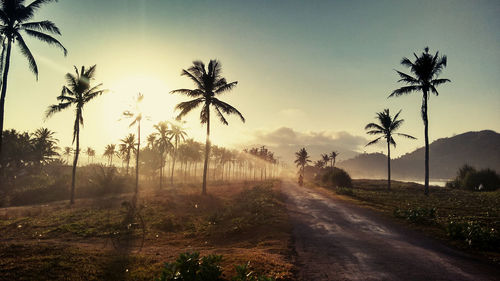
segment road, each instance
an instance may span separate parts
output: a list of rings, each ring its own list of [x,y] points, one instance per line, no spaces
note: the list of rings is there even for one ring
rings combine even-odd
[[[500,270],[460,252],[445,246],[434,240],[391,221],[374,211],[361,207],[318,190],[312,190],[290,182],[284,182],[282,190],[287,197],[287,205],[293,228],[293,236],[299,280],[309,281],[318,280],[438,280],[500,280]]]

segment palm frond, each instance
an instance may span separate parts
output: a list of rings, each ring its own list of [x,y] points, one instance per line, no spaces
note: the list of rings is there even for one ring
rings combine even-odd
[[[45,119],[49,118],[50,117],[54,114],[63,110],[71,106],[72,102],[63,102],[65,103],[60,103],[56,105],[53,105],[49,106],[45,113]]]
[[[403,82],[412,85],[419,84],[419,81],[415,78],[409,75],[402,72],[396,70],[396,71],[401,78],[398,82]]]
[[[434,79],[431,81],[431,85],[435,86],[435,87],[448,82],[451,82],[451,80],[444,78],[440,79]]]
[[[94,78],[96,70],[96,66],[98,65],[91,65],[85,72],[85,69],[83,65],[82,67],[81,76],[83,76],[89,79],[89,80],[93,78]]]
[[[365,145],[365,147],[371,145],[378,143],[380,140],[381,139],[384,137],[382,136],[376,139],[371,141]]]
[[[48,20],[43,21],[35,22],[30,22],[21,24],[21,27],[25,29],[29,29],[38,31],[42,32],[44,31],[59,35],[61,35],[59,28],[52,22]]]
[[[227,121],[221,112],[218,106],[216,104],[215,107],[217,115],[222,123],[225,125],[228,125],[228,122]]]
[[[411,139],[418,139],[410,135],[402,133],[396,133],[396,135],[404,137]]]
[[[103,90],[95,91],[94,89],[94,91],[86,93],[84,96],[83,100],[84,102],[85,103],[95,98],[96,97],[101,95],[107,91],[108,90]]]
[[[407,67],[411,69],[412,68],[415,66],[413,62],[407,58],[405,57],[403,57],[400,63],[402,65]]]
[[[197,97],[204,96],[204,94],[203,90],[199,89],[189,90],[191,89],[176,89],[178,90],[173,90],[169,92],[172,94],[182,94],[191,97]]]
[[[236,81],[230,83],[217,87],[217,89],[213,92],[216,94],[221,94],[228,91],[232,90],[236,86],[238,82]]]
[[[379,125],[375,123],[370,123],[365,126],[365,130],[372,129],[381,130],[379,131],[384,131],[384,128]]]
[[[245,118],[243,116],[237,109],[230,105],[216,98],[213,98],[212,101],[213,104],[217,106],[221,109],[223,113],[230,114],[235,114],[239,116],[242,122],[245,122]]]
[[[185,102],[182,102],[176,105],[175,109],[177,110],[181,110],[182,111],[178,114],[177,119],[180,120],[180,119],[191,111],[198,107],[204,100],[203,98],[200,98]]]
[[[384,134],[385,136],[385,131],[381,130],[370,130],[372,131],[368,131],[365,133],[372,135]]]
[[[21,36],[18,33],[17,36],[17,41],[19,45],[21,52],[26,58],[28,61],[30,70],[35,74],[37,81],[38,79],[38,68],[35,60],[31,52]]]
[[[405,94],[409,94],[413,92],[419,91],[423,88],[421,86],[417,86],[413,85],[414,86],[408,86],[402,87],[393,91],[389,96],[389,98],[394,97],[400,96]]]
[[[41,32],[29,29],[25,29],[24,31],[29,35],[38,39],[46,43],[57,46],[58,47],[63,50],[64,56],[68,55],[67,54],[67,51],[65,47],[56,39],[51,36]]]
[[[210,108],[208,104],[206,103],[205,103],[202,108],[201,113],[200,111],[200,116],[201,124],[206,124],[208,122],[209,116],[210,111],[209,113]]]

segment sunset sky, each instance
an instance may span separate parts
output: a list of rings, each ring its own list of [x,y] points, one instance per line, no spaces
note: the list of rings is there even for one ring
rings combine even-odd
[[[189,67],[193,60],[218,58],[223,63],[223,74],[230,81],[239,81],[238,86],[222,98],[240,110],[247,119],[245,124],[235,117],[230,118],[228,127],[218,124],[212,128],[213,143],[237,148],[253,144],[265,144],[285,153],[286,148],[294,149],[299,146],[314,146],[316,150],[341,150],[340,160],[352,155],[349,151],[364,152],[385,151],[384,147],[363,148],[369,138],[363,129],[366,124],[374,121],[375,113],[386,108],[396,111],[402,109],[402,117],[407,121],[400,131],[418,137],[417,141],[399,139],[398,146],[393,153],[397,156],[423,146],[423,124],[420,116],[421,94],[391,99],[386,98],[398,85],[395,69],[406,71],[399,63],[402,57],[421,51],[427,46],[448,56],[448,65],[441,77],[451,79],[452,83],[440,87],[440,97],[431,96],[429,108],[431,141],[469,131],[488,129],[500,132],[500,1],[244,1],[84,0],[63,0],[42,7],[35,20],[50,19],[58,25],[63,35],[59,39],[69,51],[65,58],[60,51],[30,38],[26,40],[39,65],[39,82],[29,70],[26,59],[14,48],[6,100],[5,127],[28,132],[43,126],[55,131],[62,147],[71,145],[74,112],[69,110],[44,121],[44,113],[48,105],[55,103],[64,83],[64,73],[73,71],[73,66],[97,64],[96,82],[102,82],[110,92],[90,103],[84,110],[85,127],[81,135],[81,147],[92,146],[101,155],[106,144],[116,143],[129,132],[128,121],[118,121],[138,91],[144,94],[144,110],[151,120],[145,122],[143,136],[151,133],[153,124],[174,118],[174,105],[188,98],[168,94],[172,89],[194,87],[187,78],[180,76],[181,69]],[[203,142],[205,129],[199,123],[199,112],[185,118],[189,135]]]

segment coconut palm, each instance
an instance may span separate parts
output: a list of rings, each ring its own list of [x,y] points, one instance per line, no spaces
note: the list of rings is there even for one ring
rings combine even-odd
[[[137,147],[135,151],[136,157],[136,181],[135,179],[136,187],[135,185],[134,205],[136,203],[138,192],[139,166],[139,159],[141,139],[141,122],[143,117],[141,112],[140,105],[144,97],[140,92],[136,97],[134,101],[135,101],[135,107],[133,111],[128,110],[123,112],[123,116],[132,120],[128,127],[131,127],[137,124],[137,131],[138,135],[137,140]]]
[[[40,7],[48,3],[54,1],[48,0],[37,0],[25,6],[25,0],[2,0],[0,3],[0,30],[2,49],[0,56],[0,76],[2,76],[1,85],[2,86],[0,98],[0,158],[2,149],[2,137],[4,118],[4,109],[10,63],[12,44],[17,42],[22,55],[26,57],[30,69],[38,80],[38,67],[34,57],[24,40],[23,33],[44,42],[61,48],[66,57],[67,51],[62,44],[50,35],[61,35],[57,26],[52,22],[47,20],[34,22],[31,21]]]
[[[429,49],[427,46],[419,57],[414,53],[415,60],[413,62],[409,59],[405,57],[401,60],[401,65],[408,67],[414,76],[412,76],[396,70],[401,79],[397,81],[408,85],[393,91],[388,97],[396,97],[416,92],[422,92],[423,94],[421,110],[422,117],[424,124],[425,148],[425,194],[428,195],[429,189],[429,147],[428,124],[428,102],[431,92],[437,96],[439,94],[436,88],[440,85],[451,81],[448,79],[438,78],[442,71],[447,65],[447,56],[439,56],[439,52],[437,52],[433,55],[429,53]]]
[[[177,118],[181,118],[185,115],[201,105],[200,122],[207,125],[207,129],[205,149],[204,169],[203,174],[202,193],[206,194],[207,171],[210,151],[210,107],[213,107],[217,116],[224,125],[229,125],[224,114],[237,114],[244,123],[245,121],[243,115],[234,107],[220,100],[218,96],[231,90],[237,85],[237,81],[233,82],[227,83],[226,79],[221,76],[222,71],[220,62],[216,60],[210,60],[207,70],[204,63],[200,61],[194,61],[192,66],[186,70],[182,71],[181,75],[190,78],[196,85],[196,89],[180,89],[172,91],[171,93],[177,93],[186,95],[195,99],[185,102],[179,103],[175,108],[181,111]]]
[[[74,194],[76,170],[80,148],[80,125],[84,126],[83,109],[86,104],[98,96],[99,96],[106,91],[99,88],[103,85],[101,84],[91,86],[90,82],[94,79],[96,68],[96,64],[86,69],[83,65],[79,72],[76,66],[74,67],[76,74],[67,73],[65,77],[68,85],[63,86],[61,94],[56,98],[59,100],[59,104],[49,106],[46,113],[46,118],[48,118],[54,114],[70,107],[74,104],[76,116],[73,129],[73,144],[76,139],[76,146],[73,164],[70,205],[74,203]]]
[[[63,153],[64,156],[66,156],[66,162],[69,163],[69,157],[71,156],[72,152],[72,148],[70,147],[65,147]]]
[[[185,140],[185,138],[187,135],[184,128],[179,125],[173,124],[171,124],[171,127],[168,131],[167,129],[167,133],[170,137],[170,141],[171,140],[173,139],[174,143],[174,147],[172,163],[171,178],[171,185],[173,185],[173,181],[175,165],[178,151],[178,146],[180,142]]]
[[[126,163],[126,172],[127,176],[129,173],[129,166],[132,152],[135,152],[135,134],[130,134],[125,137],[126,138],[120,140],[121,142],[119,145],[119,151],[122,158]]]
[[[321,159],[324,163],[325,167],[326,166],[328,165],[328,161],[329,163],[331,160],[330,156],[327,154],[321,154]]]
[[[331,167],[333,168],[335,165],[336,159],[339,154],[337,151],[333,151],[329,154],[329,158],[331,161]]]
[[[87,147],[86,151],[85,149],[85,154],[87,154],[88,158],[88,165],[90,162],[91,157],[95,156],[95,150],[90,147]]]
[[[106,144],[105,150],[103,154],[103,156],[107,157],[108,159],[108,165],[111,166],[113,165],[113,156],[117,154],[116,147],[116,145],[114,144],[108,144],[107,146]]]
[[[365,126],[365,130],[369,130],[366,134],[375,135],[381,135],[381,136],[370,142],[365,146],[372,145],[379,142],[382,138],[386,139],[388,152],[387,156],[388,166],[388,190],[391,190],[391,185],[390,148],[391,143],[396,148],[396,143],[393,138],[394,135],[396,135],[412,139],[416,139],[414,137],[409,135],[395,132],[399,129],[404,122],[404,119],[398,119],[401,112],[401,110],[392,118],[390,114],[389,109],[385,109],[382,112],[378,112],[376,118],[379,123],[370,123]]]
[[[308,153],[304,147],[297,152],[295,153],[296,157],[296,160],[293,162],[298,166],[296,167],[300,167],[300,173],[303,178],[304,173],[304,169],[306,164],[310,162],[311,162],[310,157],[308,154]]]
[[[159,122],[158,124],[154,125],[154,129],[157,131],[152,135],[156,138],[154,144],[158,147],[160,154],[160,189],[162,188],[163,180],[163,171],[165,163],[165,158],[166,152],[170,150],[173,146],[171,142],[171,138],[169,133],[168,124],[167,122]]]
[[[35,158],[34,160],[39,164],[46,164],[54,158],[52,157],[59,155],[57,152],[58,148],[57,146],[58,140],[54,136],[56,133],[46,128],[39,128],[32,134],[31,143],[32,144]]]

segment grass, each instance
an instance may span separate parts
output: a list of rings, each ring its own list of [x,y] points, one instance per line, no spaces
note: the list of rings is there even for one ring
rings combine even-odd
[[[396,219],[400,222],[454,246],[473,253],[481,255],[496,263],[500,263],[500,254],[498,246],[498,232],[500,228],[500,192],[476,192],[440,187],[430,187],[430,196],[425,196],[423,186],[415,183],[399,182],[393,181],[391,191],[387,191],[387,182],[383,180],[353,180],[354,188],[348,192],[344,190],[335,190],[337,194],[345,195],[358,203],[369,207]],[[462,231],[468,232],[480,231],[473,239],[490,239],[481,247],[473,247],[480,242],[474,244],[466,238],[450,234],[450,222],[452,226],[457,223],[465,227]],[[490,241],[492,234],[495,241]]]
[[[146,190],[141,195],[142,215],[147,229],[144,246],[140,252],[133,250],[117,251],[110,242],[110,236],[125,215],[121,203],[131,195],[92,200],[88,199],[78,200],[75,206],[69,207],[65,201],[44,205],[0,209],[0,280],[153,280],[160,273],[164,263],[172,261],[182,252],[197,251],[203,255],[212,254],[223,254],[222,266],[227,279],[235,274],[234,265],[250,262],[252,270],[282,280],[293,280],[289,246],[291,227],[288,223],[286,208],[279,193],[280,181],[260,183],[223,184],[209,187],[210,195],[206,196],[199,195],[199,186],[185,185],[163,190]]]

